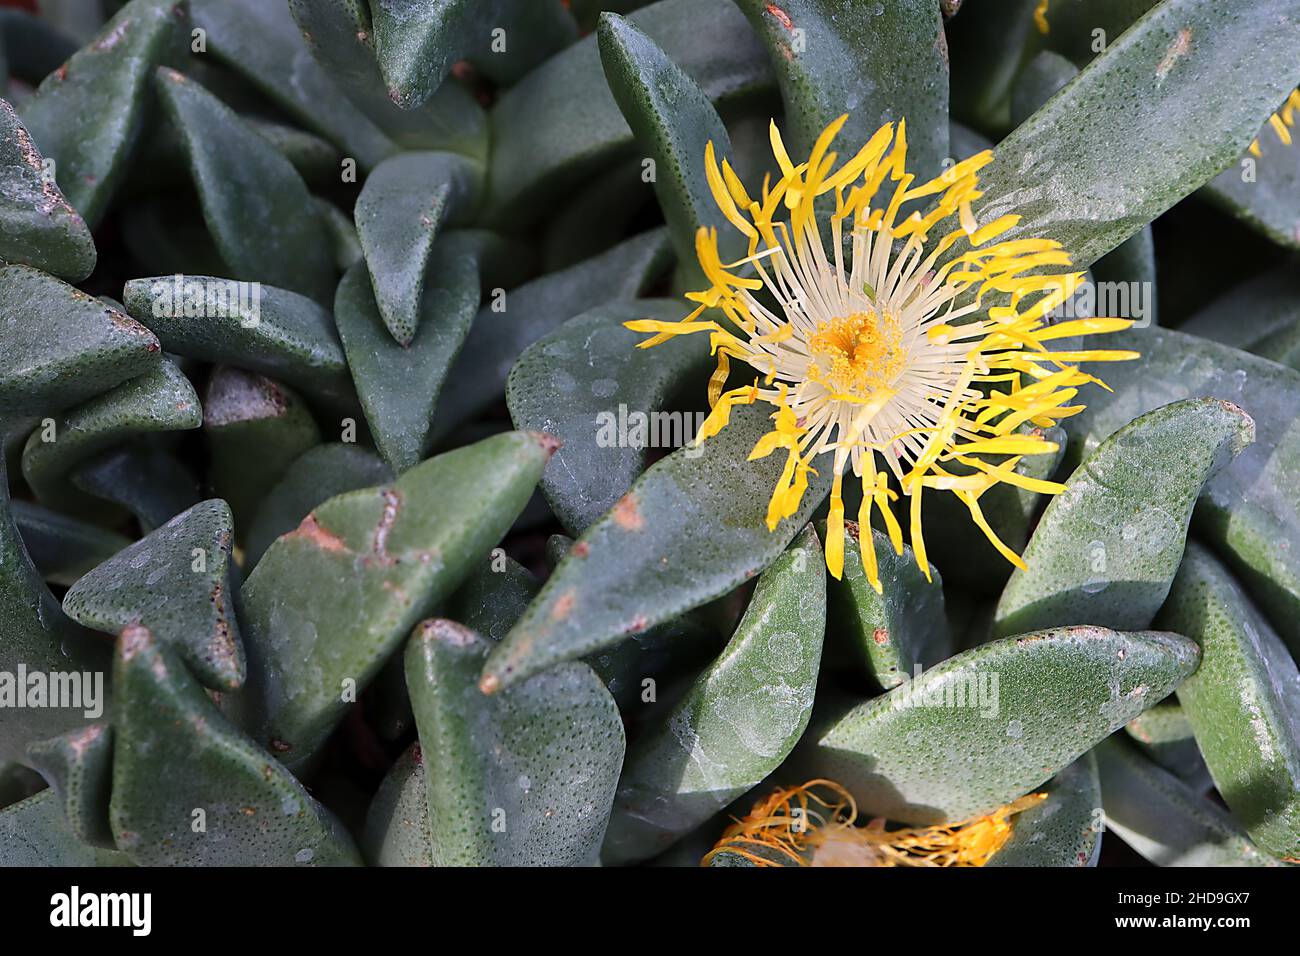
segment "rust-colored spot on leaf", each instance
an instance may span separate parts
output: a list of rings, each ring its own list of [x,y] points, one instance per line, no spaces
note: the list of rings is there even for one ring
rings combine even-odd
[[[318,523],[314,512],[308,515],[294,531],[284,537],[289,538],[301,538],[305,539],[323,551],[336,552],[345,552],[349,549],[341,538]]]
[[[586,542],[578,541],[573,546],[571,549],[571,553],[575,556],[581,558],[587,557],[590,551],[590,547]]]
[[[787,12],[775,3],[766,3],[766,11],[772,16],[784,27],[788,30],[793,31],[794,27],[793,20]]]
[[[291,744],[278,738],[271,738],[269,742],[269,746],[272,751],[278,753],[286,753],[290,752],[294,749]]]
[[[883,645],[888,641],[889,634],[887,629],[883,628],[876,628],[873,632],[873,639],[876,644]]]
[[[567,618],[572,611],[576,602],[576,598],[571,590],[561,596],[555,603],[552,609],[551,614],[552,618],[558,621]]]
[[[612,512],[615,523],[625,531],[640,531],[644,526],[644,520],[640,514],[636,498],[630,491],[622,497],[614,506]]]
[[[1180,30],[1157,66],[1155,74],[1158,80],[1164,80],[1172,70],[1179,60],[1186,56],[1191,50],[1193,33],[1190,27],[1185,27]]]

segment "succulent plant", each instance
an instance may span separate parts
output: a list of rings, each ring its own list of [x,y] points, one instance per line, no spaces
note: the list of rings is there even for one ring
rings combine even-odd
[[[911,866],[1278,865],[1300,862],[1300,155],[1291,140],[1300,103],[1300,0],[882,0],[89,0],[7,4],[0,19],[0,864],[17,865]]]

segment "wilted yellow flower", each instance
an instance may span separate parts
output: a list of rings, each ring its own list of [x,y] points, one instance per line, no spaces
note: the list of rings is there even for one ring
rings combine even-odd
[[[1046,794],[1031,794],[986,815],[951,824],[888,830],[883,819],[875,819],[865,826],[856,826],[857,807],[847,790],[833,781],[817,779],[791,789],[779,789],[756,805],[747,816],[731,824],[701,864],[705,866],[720,854],[732,854],[764,867],[790,865],[820,867],[893,866],[945,867],[952,866],[984,866],[1009,840],[1013,831],[1012,817],[1046,800]]]
[[[775,407],[773,430],[755,445],[750,460],[784,449],[787,458],[767,511],[769,530],[798,510],[812,472],[826,464],[834,471],[825,551],[828,570],[838,578],[842,572],[845,528],[842,479],[850,467],[863,488],[858,523],[867,540],[861,550],[867,578],[881,590],[869,529],[873,509],[879,509],[892,545],[901,555],[904,537],[892,507],[900,493],[909,499],[911,541],[919,567],[929,575],[921,524],[922,489],[955,493],[998,550],[1019,567],[1021,559],[999,540],[980,512],[979,496],[1002,481],[1036,492],[1056,493],[1064,486],[1019,475],[1015,469],[1021,456],[1056,451],[1039,433],[1016,434],[1026,422],[1043,429],[1084,408],[1070,403],[1081,384],[1097,381],[1076,368],[1077,361],[1133,359],[1135,352],[1049,351],[1048,341],[1126,328],[1130,320],[1091,317],[1049,325],[1051,313],[1069,297],[1084,274],[1041,271],[1070,265],[1070,258],[1057,241],[1035,238],[995,241],[1021,220],[1012,214],[978,226],[971,204],[981,197],[976,173],[993,159],[989,150],[958,163],[933,180],[917,186],[906,169],[906,124],[885,124],[838,170],[830,145],[848,117],[840,117],[821,134],[805,162],[794,165],[773,122],[770,142],[783,175],[752,199],[727,161],[718,162],[710,142],[704,162],[713,197],[727,219],[748,239],[748,256],[733,264],[720,261],[717,230],[700,229],[696,237],[697,255],[711,288],[686,296],[699,306],[682,321],[636,320],[625,324],[634,331],[654,333],[638,346],[651,347],[678,335],[707,331],[719,363],[708,388],[711,411],[697,438],[703,442],[726,426],[733,406],[764,402]],[[725,391],[733,358],[758,372],[752,384]],[[897,183],[887,204],[872,204],[887,180]]]

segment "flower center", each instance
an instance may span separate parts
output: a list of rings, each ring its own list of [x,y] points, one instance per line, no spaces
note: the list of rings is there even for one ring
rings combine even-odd
[[[902,347],[902,333],[897,318],[886,312],[864,311],[818,323],[818,331],[808,339],[809,351],[814,360],[809,366],[808,377],[837,393],[849,393],[862,397],[891,386],[906,365],[906,352]]]

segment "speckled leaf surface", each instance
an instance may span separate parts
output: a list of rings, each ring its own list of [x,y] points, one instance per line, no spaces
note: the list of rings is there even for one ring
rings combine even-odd
[[[706,147],[711,143],[720,162],[733,156],[727,130],[704,92],[650,37],[616,14],[603,14],[598,28],[598,46],[608,86],[635,138],[637,149],[654,164],[653,188],[670,231],[679,263],[689,284],[702,288],[708,284],[696,261],[695,240],[697,230],[702,227],[718,231],[722,261],[729,262],[744,256],[744,238],[728,223],[711,194],[705,172]]]
[[[51,739],[30,744],[27,749],[28,759],[47,781],[62,805],[68,824],[79,840],[94,847],[115,850],[108,818],[113,747],[113,732],[110,724],[105,722],[88,725]]]
[[[41,271],[26,265],[0,266],[0,411],[7,415],[50,414],[89,399],[153,368],[159,361],[160,341],[146,328],[110,306]]]
[[[326,137],[364,168],[371,168],[396,150],[396,146],[374,122],[348,99],[330,74],[313,57],[285,3],[260,0],[189,0],[194,24],[206,31],[207,50],[219,61],[245,76],[269,99],[302,124]]]
[[[500,98],[488,117],[493,145],[490,164],[487,214],[490,221],[518,227],[537,218],[571,187],[619,157],[632,154],[634,137],[606,83],[595,36],[588,36],[548,60]],[[662,0],[630,14],[627,21],[650,37],[703,91],[717,107],[771,88],[773,78],[762,46],[732,0]],[[584,108],[575,111],[572,104],[580,97]],[[728,38],[720,47],[717,37]]]
[[[826,624],[826,565],[816,533],[807,526],[785,553],[761,575],[749,607],[720,657],[704,670],[661,721],[638,738],[628,754],[602,854],[605,864],[636,862],[657,854],[768,777],[795,747],[811,716]]]
[[[79,672],[99,676],[107,685],[108,645],[69,621],[33,566],[9,512],[8,480],[0,471],[0,672],[16,675],[21,664],[30,672]],[[26,745],[83,726],[87,721],[85,709],[0,707],[0,759],[27,764]]]
[[[1202,665],[1179,689],[1178,697],[1219,793],[1258,846],[1276,856],[1293,860],[1300,859],[1300,672],[1284,645],[1225,570],[1207,550],[1192,544],[1159,620],[1162,625],[1176,628],[1201,644]]]
[[[359,692],[422,617],[453,591],[504,534],[527,501],[554,446],[543,436],[513,431],[434,458],[406,472],[394,484],[343,494],[316,508],[295,531],[275,541],[243,587],[243,624],[250,671],[249,691],[243,704],[256,737],[295,767],[307,762],[346,710],[343,682],[350,679]],[[323,579],[335,583],[324,592],[310,584]]]
[[[416,108],[404,109],[391,100],[377,61],[368,0],[289,0],[288,7],[311,53],[348,98],[395,143],[410,149],[445,149],[482,159],[487,151],[487,124],[485,111],[468,91],[455,82],[442,83],[428,101]]]
[[[118,639],[113,680],[121,695],[114,714],[115,742],[110,817],[115,843],[139,865],[229,865],[330,866],[358,864],[360,857],[347,832],[276,759],[227,722],[171,646],[140,627],[129,627]]]
[[[1097,865],[1102,839],[1101,815],[1102,797],[1095,757],[1090,752],[1063,769],[1036,791],[1045,794],[1047,799],[1013,817],[1013,831],[1010,841],[986,864],[995,867],[1088,867]]]
[[[200,427],[203,413],[196,393],[186,377],[171,360],[162,360],[150,370],[54,418],[52,432],[41,426],[31,433],[22,455],[22,473],[41,503],[79,517],[102,517],[103,503],[76,489],[68,480],[69,472],[92,456],[133,437],[153,433],[181,431]]]
[[[236,534],[241,538],[261,502],[299,456],[322,441],[320,431],[304,402],[294,391],[268,378],[226,366],[216,368],[209,381],[204,404],[203,425],[210,458],[210,483],[215,493],[228,502],[235,519]]]
[[[434,865],[574,866],[596,864],[624,757],[625,736],[615,703],[594,673],[580,662],[562,665],[489,697],[478,691],[477,676],[492,645],[486,639],[451,621],[429,620],[417,627],[406,650],[406,673],[424,758],[435,771],[425,774]]]
[[[47,582],[68,587],[85,573],[129,545],[131,541],[125,536],[29,502],[16,501],[10,503],[13,518],[32,562]]]
[[[168,119],[180,133],[207,227],[233,278],[264,283],[297,292],[326,303],[334,285],[332,264],[327,245],[320,242],[320,216],[304,183],[287,159],[200,84],[166,68],[158,70],[153,83]]]
[[[576,38],[576,24],[559,0],[447,0],[433,5],[407,0],[378,0],[371,4],[376,52],[392,101],[408,109],[424,103],[441,84],[457,60],[468,58],[506,79],[515,79],[529,68]],[[501,61],[496,71],[490,67],[494,57]],[[504,49],[490,47],[494,40],[504,44]]]
[[[368,809],[361,844],[368,865],[384,867],[403,866],[419,867],[430,866],[434,851],[433,837],[426,793],[426,772],[421,745],[417,740],[394,763],[379,786]]]
[[[355,206],[355,222],[378,308],[396,342],[409,346],[418,328],[421,298],[431,252],[442,225],[460,222],[473,211],[483,174],[480,165],[454,153],[430,152],[407,152],[384,161],[368,176]]]
[[[635,348],[642,337],[622,327],[625,321],[647,318],[675,322],[685,314],[681,300],[644,299],[608,304],[574,318],[524,351],[511,372],[505,393],[515,427],[547,431],[563,442],[543,477],[542,489],[556,516],[570,533],[579,534],[623,496],[657,450],[677,447],[692,439],[704,417],[705,382],[714,362],[702,339],[683,335],[652,350]]]
[[[0,811],[0,865],[7,867],[107,867],[130,866],[131,862],[125,854],[91,847],[81,841],[71,828],[56,793],[48,789]]]
[[[841,156],[851,156],[885,123],[906,120],[909,166],[923,181],[939,173],[942,160],[948,156],[948,54],[938,4],[923,0],[897,0],[879,5],[850,0],[739,0],[738,4],[767,47],[787,111],[793,155],[806,155],[824,128],[843,113],[850,117],[836,144]]]
[[[782,552],[829,490],[829,474],[813,476],[799,511],[768,532],[765,522],[767,505],[783,466],[779,455],[748,462],[747,455],[769,426],[766,410],[757,406],[736,407],[727,428],[699,446],[679,449],[647,470],[615,505],[584,532],[515,628],[493,653],[483,674],[484,687],[506,686],[564,660],[572,660],[711,601],[763,570]]]
[[[22,107],[23,121],[44,156],[55,159],[55,177],[65,197],[93,229],[98,224],[126,171],[150,102],[148,87],[154,69],[161,63],[178,58],[188,26],[187,6],[182,0],[132,0],[103,29],[97,37],[42,82],[34,97]]]
[[[383,483],[392,479],[391,470],[373,453],[354,444],[330,443],[309,448],[290,465],[280,480],[259,504],[245,542],[246,567],[252,569],[276,539],[294,530],[313,509],[334,496]]]
[[[1102,742],[1095,751],[1100,771],[1107,827],[1152,864],[1159,866],[1276,866],[1280,863],[1259,850],[1228,813],[1115,737]]]
[[[1070,456],[1091,454],[1099,442],[1144,412],[1188,397],[1215,397],[1241,406],[1256,422],[1256,440],[1204,487],[1195,518],[1196,532],[1222,554],[1292,649],[1300,649],[1300,504],[1293,493],[1300,473],[1300,374],[1269,361],[1177,331],[1147,328],[1109,335],[1108,348],[1141,350],[1143,359],[1113,365],[1104,374],[1114,393],[1094,394],[1085,412],[1064,422],[1071,435]]]
[[[172,275],[129,280],[124,288],[124,302],[129,313],[158,337],[166,351],[206,362],[232,365],[273,378],[333,404],[345,403],[353,394],[347,364],[330,312],[307,297],[288,290],[263,285],[241,288],[218,276]]]
[[[999,637],[1079,620],[1115,628],[1138,629],[1147,627],[1165,599],[1180,562],[1193,509],[1204,484],[1255,439],[1254,421],[1240,408],[1225,401],[1203,398],[1174,403],[1144,414],[1109,437],[1074,472],[1063,491],[1049,503],[1023,555],[1028,571],[1016,569],[1001,596],[994,631]]]
[[[79,580],[66,594],[62,605],[67,615],[87,627],[115,635],[131,625],[145,626],[157,640],[172,644],[200,683],[216,690],[235,690],[244,682],[245,664],[234,608],[237,596],[231,561],[234,522],[228,505],[218,498],[200,503],[138,541]]]
[[[447,377],[435,422],[435,435],[444,435],[497,400],[518,357],[530,345],[556,329],[568,319],[604,303],[640,295],[667,269],[673,258],[667,230],[658,228],[633,237],[586,261],[536,279],[506,293],[503,312],[495,310],[492,302],[483,307],[475,318],[456,362]]]
[[[97,257],[95,245],[85,222],[64,196],[45,164],[45,159],[8,101],[0,99],[0,262],[23,263],[77,282],[83,279],[94,269]]]
[[[1295,50],[1300,42],[1300,12],[1292,0],[1260,0],[1248,9],[1216,0],[1166,0],[1108,46],[1071,84],[997,146],[994,162],[980,174],[984,199],[978,216],[983,224],[1009,213],[1024,217],[1002,240],[1041,235],[1062,242],[1077,268],[1086,267],[1233,162],[1295,85]],[[1224,64],[1250,64],[1250,70],[1225,70]]]
[[[853,709],[814,732],[802,768],[812,776],[836,780],[852,791],[861,813],[916,824],[959,820],[990,811],[1033,790],[1135,716],[1172,692],[1198,665],[1197,645],[1179,635],[1160,632],[1118,632],[1099,627],[1075,626],[1001,639],[952,657],[911,682]]]
[[[452,234],[444,236],[431,252],[426,278],[421,278],[421,288],[412,303],[410,339],[404,343],[395,340],[378,304],[364,263],[352,267],[340,282],[335,301],[335,318],[363,409],[377,448],[390,467],[398,473],[418,463],[429,450],[435,410],[442,386],[478,312],[480,297],[480,275],[475,256]]]
[[[929,582],[918,567],[911,547],[905,544],[903,554],[896,553],[887,535],[873,528],[866,529],[876,554],[883,593],[877,593],[866,577],[861,558],[860,525],[847,521],[843,578],[829,582],[831,641],[846,649],[876,687],[886,691],[912,678],[918,669],[928,669],[947,658],[953,651],[953,639],[945,611],[942,576],[932,565]],[[825,535],[825,522],[818,525]]]

